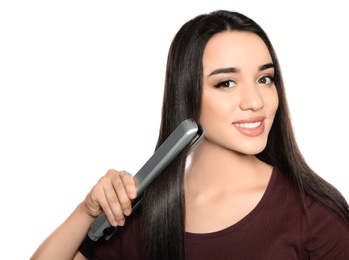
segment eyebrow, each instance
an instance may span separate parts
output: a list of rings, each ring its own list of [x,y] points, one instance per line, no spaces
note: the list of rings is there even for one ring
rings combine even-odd
[[[228,67],[226,68],[219,68],[211,72],[208,76],[209,77],[218,74],[233,73],[237,73],[241,70],[239,68],[233,67]],[[274,64],[272,63],[266,63],[268,64],[264,64],[258,67],[258,70],[261,71],[265,70],[269,68],[274,68]]]
[[[274,68],[274,64],[272,63],[269,63],[259,66],[259,71],[261,71],[265,70],[269,68]]]

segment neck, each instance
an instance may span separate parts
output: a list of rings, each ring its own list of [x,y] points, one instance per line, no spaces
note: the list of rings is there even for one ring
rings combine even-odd
[[[260,180],[260,178],[265,178],[265,174],[271,174],[271,166],[268,165],[261,161],[253,155],[247,155],[236,152],[203,140],[198,147],[196,147],[191,156],[189,165],[186,174],[186,184],[195,187],[199,190],[210,190],[214,191],[221,190],[221,191],[228,190],[240,189],[254,184]]]

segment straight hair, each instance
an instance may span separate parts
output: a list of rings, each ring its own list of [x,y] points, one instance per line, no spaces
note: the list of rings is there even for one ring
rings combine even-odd
[[[156,150],[180,122],[188,118],[199,119],[201,104],[203,77],[203,68],[202,59],[205,47],[210,38],[216,34],[227,31],[248,32],[258,35],[265,43],[270,53],[275,70],[275,80],[279,101],[279,106],[268,139],[266,147],[257,157],[261,160],[279,169],[299,191],[302,198],[308,195],[335,214],[349,227],[349,211],[347,202],[338,190],[314,172],[305,161],[297,145],[292,125],[279,63],[273,47],[267,35],[259,25],[251,19],[241,13],[222,10],[218,10],[210,13],[199,15],[183,25],[173,39],[168,53],[160,129]],[[189,147],[178,155],[155,181],[146,190],[143,198],[141,227],[146,259],[157,259],[178,260],[185,259],[185,214],[184,181],[185,164],[189,151]],[[306,211],[304,200],[303,205]]]

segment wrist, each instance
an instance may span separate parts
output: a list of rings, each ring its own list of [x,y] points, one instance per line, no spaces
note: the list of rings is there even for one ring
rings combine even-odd
[[[76,211],[77,211],[79,215],[83,216],[85,220],[92,223],[95,218],[100,214],[96,212],[96,214],[91,214],[91,210],[87,207],[86,203],[83,201],[77,206]]]

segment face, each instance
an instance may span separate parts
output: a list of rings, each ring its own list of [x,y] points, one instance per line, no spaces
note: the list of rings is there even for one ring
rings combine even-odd
[[[212,37],[207,44],[203,56],[203,89],[201,113],[199,120],[205,131],[205,141],[242,154],[258,154],[265,148],[267,140],[278,106],[278,96],[274,81],[274,68],[270,54],[265,44],[257,35],[247,32],[222,32]]]

